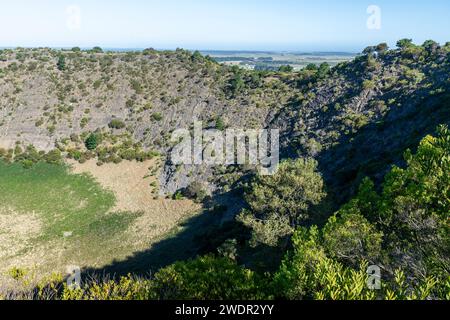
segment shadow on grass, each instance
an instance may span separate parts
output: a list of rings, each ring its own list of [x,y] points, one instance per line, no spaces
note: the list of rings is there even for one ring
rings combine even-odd
[[[241,210],[240,200],[231,195],[215,195],[213,199],[204,208],[201,213],[188,219],[179,225],[162,240],[154,244],[146,250],[135,253],[123,261],[113,261],[111,264],[101,268],[88,268],[83,270],[83,273],[89,275],[108,274],[118,276],[126,275],[130,273],[137,275],[147,275],[158,271],[159,269],[172,264],[178,261],[187,260],[197,256],[213,252],[226,240],[228,235],[236,233],[236,224],[234,220],[235,215]],[[233,206],[225,207],[223,203],[232,202]]]

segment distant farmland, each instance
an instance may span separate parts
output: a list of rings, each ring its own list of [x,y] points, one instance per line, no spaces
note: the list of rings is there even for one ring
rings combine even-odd
[[[202,54],[208,55],[218,62],[230,65],[238,65],[247,69],[270,70],[277,70],[282,66],[291,65],[295,70],[299,70],[305,67],[309,64],[314,64],[318,65],[325,62],[332,66],[334,66],[342,62],[351,60],[357,55],[353,53],[341,52],[314,52],[310,53],[292,52],[276,52],[229,51],[202,51]]]

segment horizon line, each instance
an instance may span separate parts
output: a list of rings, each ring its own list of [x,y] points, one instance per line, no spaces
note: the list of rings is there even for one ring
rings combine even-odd
[[[8,50],[21,49],[41,49],[64,50],[70,50],[74,48],[79,48],[84,51],[92,50],[93,48],[98,47],[105,51],[114,52],[137,52],[152,49],[156,51],[176,51],[177,49],[181,49],[194,52],[197,51],[207,53],[227,53],[231,52],[238,53],[264,53],[268,54],[273,53],[290,53],[313,54],[321,54],[325,53],[330,54],[359,54],[360,52],[350,50],[346,51],[340,50],[305,50],[295,49],[291,50],[281,49],[280,50],[274,49],[254,49],[256,50],[248,49],[210,49],[186,48],[182,47],[174,48],[132,47],[117,47],[111,46],[103,47],[99,45],[97,46],[78,46],[73,46],[0,46],[0,50],[10,49]]]

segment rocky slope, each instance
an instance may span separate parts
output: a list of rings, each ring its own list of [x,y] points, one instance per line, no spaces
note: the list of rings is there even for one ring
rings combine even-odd
[[[11,149],[19,144],[23,146],[31,144],[40,150],[50,150],[57,147],[66,153],[71,147],[85,153],[84,145],[78,141],[91,132],[100,132],[107,138],[103,143],[105,147],[118,142],[132,144],[144,150],[154,150],[166,155],[173,145],[170,138],[172,131],[181,128],[191,129],[195,120],[202,121],[205,128],[276,128],[281,130],[282,153],[284,157],[308,156],[317,158],[331,190],[344,199],[364,174],[380,178],[391,164],[400,162],[403,150],[417,143],[420,138],[433,131],[438,123],[450,123],[448,90],[450,65],[449,60],[450,45],[441,46],[430,42],[423,46],[407,45],[395,50],[387,51],[383,48],[372,48],[352,61],[330,69],[323,65],[319,68],[310,67],[298,73],[264,72],[246,71],[217,64],[207,57],[181,50],[173,52],[158,52],[150,49],[140,53],[104,53],[99,50],[80,51],[76,48],[70,51],[59,51],[48,49],[20,49],[0,51],[0,148]],[[171,194],[196,182],[201,182],[207,191],[228,191],[241,176],[244,168],[181,167],[172,165],[168,158],[160,180],[162,193]],[[111,125],[113,120],[122,125]]]

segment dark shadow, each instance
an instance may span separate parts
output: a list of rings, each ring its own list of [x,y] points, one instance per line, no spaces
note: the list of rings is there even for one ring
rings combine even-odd
[[[370,124],[363,128],[355,135],[343,137],[336,146],[324,151],[318,156],[319,168],[323,175],[326,183],[335,200],[337,206],[349,200],[357,191],[362,180],[366,177],[373,179],[378,188],[393,165],[404,166],[404,154],[407,149],[415,151],[421,141],[426,135],[435,133],[438,126],[442,124],[450,124],[450,96],[446,94],[441,94],[417,101],[401,107],[393,107],[389,113],[379,122]],[[416,94],[420,98],[420,93]]]
[[[241,209],[243,205],[240,198],[231,192],[230,194],[213,195],[213,197],[205,202],[204,208],[200,214],[188,219],[177,227],[180,231],[174,230],[166,236],[166,238],[156,243],[146,250],[141,252],[137,252],[123,261],[114,261],[111,264],[101,268],[88,268],[82,271],[86,275],[101,275],[106,274],[118,276],[126,275],[130,273],[137,275],[145,275],[156,272],[161,268],[172,264],[178,261],[187,260],[195,257],[199,255],[217,251],[217,247],[221,245],[226,239],[227,235],[239,233],[240,229],[236,225],[234,218]],[[230,202],[233,205],[225,205]]]

